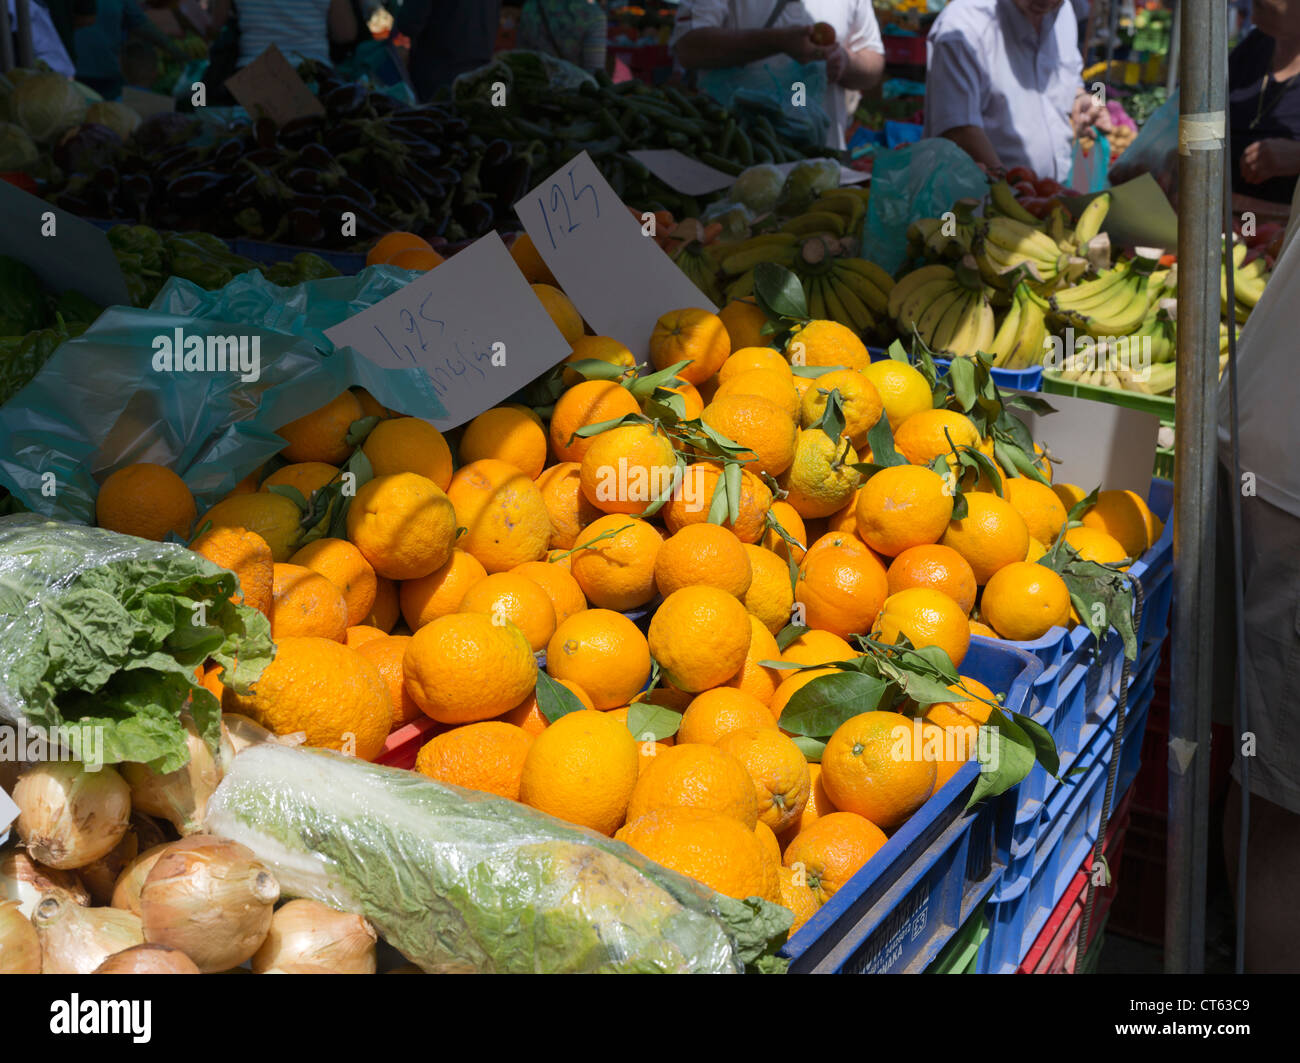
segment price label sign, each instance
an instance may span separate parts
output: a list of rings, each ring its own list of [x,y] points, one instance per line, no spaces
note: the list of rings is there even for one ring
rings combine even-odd
[[[325,114],[324,107],[276,46],[272,44],[255,59],[225,81],[224,85],[252,117],[267,116],[279,127],[298,117]]]
[[[407,287],[325,332],[336,346],[349,346],[385,368],[421,368],[428,375],[448,415],[433,422],[441,431],[456,427],[503,400],[565,358],[572,350],[520,273],[498,235],[493,231],[412,282]]]
[[[7,838],[10,825],[17,819],[20,810],[4,790],[0,789],[0,843],[4,842]]]
[[[647,354],[649,340],[657,319],[668,311],[689,307],[718,310],[657,245],[644,226],[614,192],[587,153],[582,152],[515,204],[515,209],[537,250],[564,290],[596,333],[618,339],[642,360]]]

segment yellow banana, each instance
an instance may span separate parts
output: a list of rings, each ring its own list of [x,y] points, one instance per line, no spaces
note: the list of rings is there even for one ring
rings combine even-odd
[[[941,297],[944,293],[958,287],[952,278],[937,278],[918,288],[905,300],[895,321],[896,326],[902,335],[911,335],[914,326],[937,299]]]
[[[1074,228],[1074,239],[1077,246],[1082,247],[1099,234],[1108,212],[1110,204],[1110,192],[1102,192],[1089,202],[1080,214],[1079,218]]]
[[[851,326],[860,333],[876,332],[877,322],[870,308],[859,298],[854,289],[845,282],[845,273],[833,271],[828,280],[850,320]]]
[[[822,282],[820,277],[811,277],[807,283],[807,290],[809,313],[814,320],[825,320],[829,317],[822,289]]]
[[[798,245],[792,244],[766,244],[733,253],[722,260],[721,267],[723,272],[729,275],[740,274],[751,270],[762,262],[771,262],[788,267],[793,264],[798,253]]]
[[[956,275],[950,267],[943,265],[929,265],[916,270],[904,276],[895,283],[889,293],[887,312],[891,319],[899,320],[903,305],[914,292],[921,287],[936,280],[942,279],[952,282]]]
[[[835,265],[834,273],[844,287],[851,289],[854,293],[870,310],[873,316],[884,316],[888,309],[889,295],[893,287],[893,282],[886,272],[873,264],[860,259],[838,259]],[[872,278],[877,274],[886,283],[882,285]],[[871,272],[857,267],[858,263],[871,268]]]
[[[839,214],[824,210],[806,212],[782,224],[781,231],[799,236],[805,236],[828,231],[838,238],[846,233],[846,225],[844,217]]]
[[[916,320],[915,330],[925,344],[933,351],[947,349],[940,345],[940,340],[946,340],[962,310],[969,293],[966,289],[951,283],[943,289],[924,310]],[[943,332],[945,320],[952,322]]]
[[[1020,328],[1023,308],[1021,300],[1013,297],[1012,304],[1008,309],[989,346],[987,352],[993,356],[993,367],[1004,368],[1015,348],[1016,339]]]
[[[1020,205],[1016,198],[1013,190],[1005,180],[999,180],[991,183],[990,190],[991,204],[994,210],[1004,216],[1027,225],[1037,226],[1041,221]]]

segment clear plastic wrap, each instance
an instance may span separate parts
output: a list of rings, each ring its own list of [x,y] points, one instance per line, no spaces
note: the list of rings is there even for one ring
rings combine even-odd
[[[733,900],[648,860],[624,844],[508,800],[439,783],[412,772],[378,766],[326,751],[290,748],[268,743],[241,751],[208,806],[207,829],[246,846],[271,867],[286,893],[366,916],[390,944],[427,972],[535,973],[740,973],[748,965],[771,970],[773,949],[784,939],[792,913],[757,898]]]

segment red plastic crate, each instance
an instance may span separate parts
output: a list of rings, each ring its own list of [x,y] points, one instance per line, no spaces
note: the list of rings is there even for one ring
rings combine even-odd
[[[924,66],[926,62],[926,38],[922,36],[903,36],[890,34],[882,36],[886,61],[889,65],[907,65]]]
[[[1111,932],[1151,944],[1162,945],[1164,937],[1166,874],[1166,821],[1164,816],[1146,813],[1134,806],[1131,812],[1126,841],[1123,888],[1119,890],[1110,912],[1109,928]]]
[[[1119,874],[1130,818],[1133,796],[1131,790],[1109,819],[1105,855],[1111,876],[1111,885],[1097,889],[1085,947],[1081,951],[1078,940],[1082,916],[1087,898],[1086,889],[1092,867],[1092,854],[1088,856],[1035,941],[1030,947],[1016,974],[1071,974],[1075,972],[1078,956],[1094,943],[1117,893],[1120,878]]]

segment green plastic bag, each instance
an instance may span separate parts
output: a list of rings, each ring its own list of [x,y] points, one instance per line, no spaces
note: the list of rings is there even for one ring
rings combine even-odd
[[[335,349],[323,331],[401,289],[414,275],[407,271],[379,265],[352,277],[329,278],[280,289],[255,271],[240,276],[222,289],[210,293],[177,278],[169,279],[148,310],[112,306],[83,335],[62,344],[32,381],[0,409],[0,480],[29,510],[58,519],[91,523],[99,483],[118,467],[143,460],[168,465],[186,480],[202,512],[284,447],[274,430],[322,406],[350,386],[363,386],[382,405],[426,420],[447,415],[429,379],[420,369],[384,369],[347,347]],[[250,366],[255,340],[259,355],[255,380],[236,370],[169,371],[154,367],[161,338],[175,339],[178,329],[182,338],[207,336],[244,338]]]

